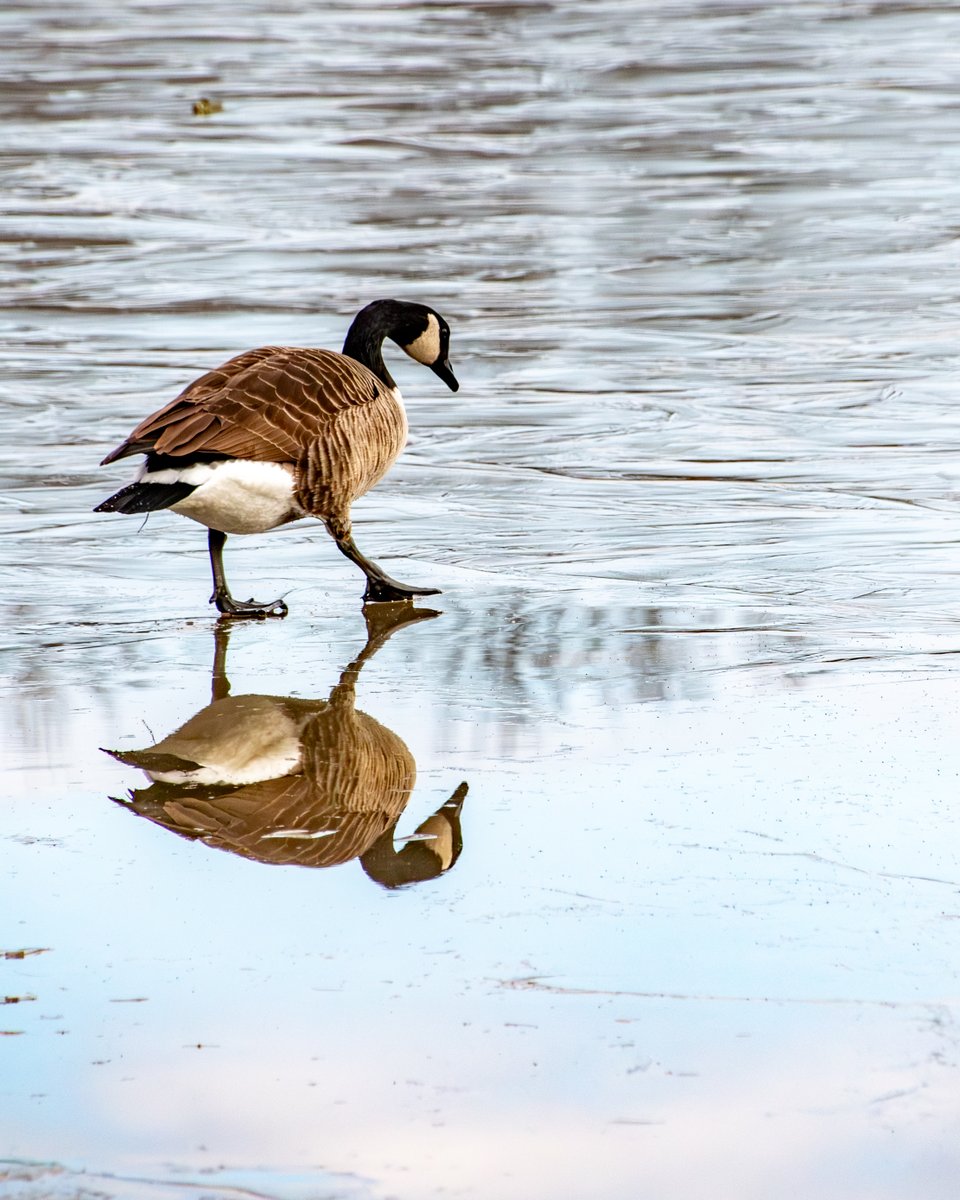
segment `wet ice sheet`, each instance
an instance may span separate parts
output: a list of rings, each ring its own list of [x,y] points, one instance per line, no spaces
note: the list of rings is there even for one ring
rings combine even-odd
[[[121,28],[103,6],[8,5],[0,232],[4,239],[2,503],[5,676],[0,950],[44,952],[0,960],[3,1154],[40,1165],[10,1168],[1,1187],[15,1196],[213,1194],[419,1196],[695,1195],[954,1196],[957,1171],[955,782],[957,411],[955,5],[633,5],[421,4],[385,8],[355,2],[323,6],[134,4]],[[149,781],[99,749],[142,750],[207,708],[214,652],[202,531],[161,513],[143,528],[89,511],[127,474],[94,465],[138,419],[203,369],[256,342],[339,345],[351,313],[376,294],[429,299],[450,319],[461,393],[451,398],[409,363],[396,371],[410,402],[412,445],[389,479],[357,507],[358,540],[399,574],[444,588],[442,617],[400,630],[362,667],[356,706],[404,743],[418,772],[396,827],[398,850],[465,781],[461,855],[436,876],[387,892],[357,857],[334,868],[284,868],[230,852],[180,800],[162,822],[114,803]],[[266,539],[230,539],[227,567],[241,595],[286,591],[288,621],[235,630],[227,657],[232,692],[323,706],[364,643],[356,577],[322,533],[300,525]],[[253,830],[262,849],[322,831],[305,807],[299,825]],[[223,113],[197,120],[190,107],[200,93],[223,99]]]
[[[405,741],[418,765],[418,785],[397,833],[408,834],[465,778],[464,852],[449,876],[387,895],[354,862],[330,872],[273,868],[178,837],[110,802],[143,776],[104,758],[97,745],[140,745],[177,725],[209,701],[210,630],[193,626],[155,640],[150,684],[128,689],[125,711],[110,713],[107,697],[78,686],[34,757],[20,801],[5,810],[6,910],[19,912],[18,942],[46,952],[3,963],[5,989],[36,997],[4,1010],[14,1103],[11,1138],[19,1156],[111,1165],[122,1174],[162,1178],[174,1162],[180,1179],[207,1167],[270,1168],[258,1187],[285,1196],[297,1171],[312,1167],[367,1180],[360,1194],[438,1194],[456,1181],[471,1194],[583,1193],[597,1184],[611,1197],[674,1184],[682,1147],[684,1195],[722,1163],[733,1191],[766,1196],[800,1177],[807,1188],[842,1197],[872,1156],[888,1163],[869,1194],[900,1195],[918,1154],[931,1156],[930,1195],[948,1195],[955,1165],[955,950],[958,884],[948,827],[957,768],[951,680],[890,683],[867,678],[738,696],[637,701],[621,658],[624,635],[576,643],[582,668],[567,673],[577,706],[568,714],[548,690],[513,690],[488,667],[471,673],[473,684],[441,682],[463,633],[482,639],[486,620],[459,609],[397,634],[365,669],[361,706]],[[232,690],[324,695],[338,679],[333,639],[308,639],[298,621],[234,634]],[[730,1154],[761,1127],[768,1147],[762,1155]],[[910,1140],[909,1163],[886,1155],[891,1131]]]

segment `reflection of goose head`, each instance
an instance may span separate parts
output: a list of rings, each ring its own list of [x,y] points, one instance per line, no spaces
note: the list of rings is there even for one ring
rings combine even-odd
[[[368,641],[325,701],[257,695],[230,696],[224,667],[229,627],[218,627],[212,702],[173,733],[147,749],[109,752],[115,759],[145,771],[152,786],[132,791],[123,806],[180,835],[264,863],[326,867],[361,856],[366,873],[388,887],[434,877],[453,866],[460,849],[459,813],[467,788],[463,783],[438,813],[426,820],[398,854],[393,851],[393,832],[415,786],[416,766],[408,748],[396,734],[354,707],[359,670],[397,628],[438,614],[398,604],[368,608]]]
[[[464,781],[439,810],[422,822],[413,835],[404,840],[403,849],[395,849],[393,827],[385,831],[361,857],[361,865],[368,876],[384,886],[391,889],[437,877],[451,868],[457,860],[462,849],[460,814],[468,786]]]

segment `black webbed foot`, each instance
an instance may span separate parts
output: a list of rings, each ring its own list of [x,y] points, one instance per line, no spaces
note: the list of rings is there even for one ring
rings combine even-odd
[[[330,516],[325,519],[328,531],[334,539],[339,550],[363,571],[368,582],[363,597],[364,604],[410,601],[419,596],[440,594],[440,588],[424,587],[404,584],[391,578],[375,563],[360,552],[350,532],[349,519],[342,516]]]
[[[227,590],[216,590],[210,598],[210,603],[214,604],[223,617],[230,618],[263,620],[269,618],[284,618],[288,613],[288,608],[283,598],[268,602],[261,602],[251,599],[245,602],[234,600]]]
[[[436,595],[441,594],[438,588],[416,586],[404,584],[385,576],[374,578],[368,577],[363,599],[364,604],[375,603],[385,603],[411,600],[418,596]]]
[[[288,607],[282,598],[269,602],[261,602],[251,599],[245,602],[234,600],[228,588],[224,572],[222,556],[227,534],[212,528],[208,532],[208,544],[214,587],[210,600],[225,618],[242,618],[262,620],[268,618],[284,618],[288,613]]]

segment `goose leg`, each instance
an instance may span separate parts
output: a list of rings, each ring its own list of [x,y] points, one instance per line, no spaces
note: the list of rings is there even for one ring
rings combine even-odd
[[[416,596],[440,594],[440,589],[408,585],[395,580],[385,573],[379,566],[362,554],[354,542],[349,523],[333,518],[326,520],[327,528],[340,551],[363,571],[367,580],[367,586],[363,597],[364,603],[391,602],[411,599]]]
[[[271,602],[263,603],[251,599],[246,602],[234,600],[230,593],[225,576],[222,557],[226,536],[223,532],[210,528],[208,532],[208,544],[213,580],[214,590],[210,600],[224,616],[263,619],[267,617],[286,617],[288,610],[287,606],[281,598]]]

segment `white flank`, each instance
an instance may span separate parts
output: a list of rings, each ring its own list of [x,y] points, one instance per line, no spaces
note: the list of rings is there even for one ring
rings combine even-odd
[[[195,485],[196,490],[182,500],[171,506],[171,510],[227,534],[248,534],[264,532],[305,515],[295,501],[293,493],[293,467],[282,464],[244,460],[227,460],[222,462],[196,463],[182,469],[170,468],[151,472],[144,470],[139,477],[139,482],[162,483],[182,482]]]
[[[149,471],[145,461],[135,481],[162,484],[171,484],[179,482],[194,485],[198,485],[210,479],[218,464],[212,463],[196,463],[183,468],[167,468],[160,470]]]

